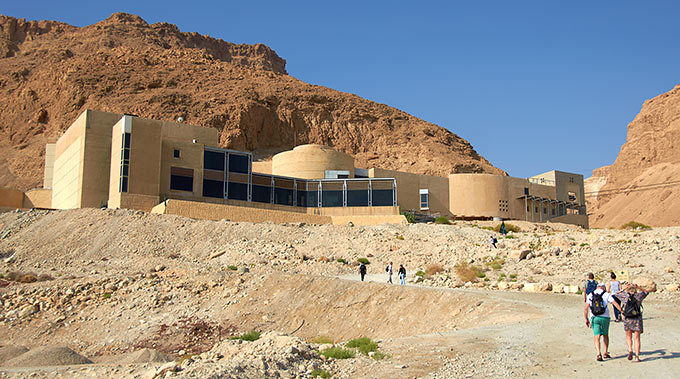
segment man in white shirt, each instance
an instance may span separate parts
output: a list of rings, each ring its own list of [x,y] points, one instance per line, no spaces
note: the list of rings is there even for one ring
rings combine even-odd
[[[605,358],[612,358],[608,352],[609,340],[608,332],[610,321],[610,317],[608,305],[611,304],[621,311],[621,307],[614,299],[611,295],[606,292],[606,287],[605,283],[599,283],[595,291],[587,296],[584,311],[584,315],[587,327],[592,327],[594,334],[594,341],[597,354],[597,361],[601,361]],[[603,336],[604,348],[604,355],[601,354],[600,341],[600,336]]]

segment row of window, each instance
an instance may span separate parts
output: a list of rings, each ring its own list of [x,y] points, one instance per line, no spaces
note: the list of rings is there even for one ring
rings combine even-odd
[[[122,138],[121,154],[120,177],[119,188],[119,192],[127,192],[128,190],[129,173],[130,159],[130,147],[131,133],[123,133]]]

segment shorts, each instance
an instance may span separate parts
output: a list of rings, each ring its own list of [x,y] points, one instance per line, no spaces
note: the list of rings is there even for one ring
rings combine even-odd
[[[593,331],[595,336],[600,335],[608,335],[609,328],[610,322],[610,318],[598,316],[591,317],[591,323]]]

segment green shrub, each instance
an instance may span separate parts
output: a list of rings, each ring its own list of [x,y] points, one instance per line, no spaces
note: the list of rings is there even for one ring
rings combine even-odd
[[[397,234],[396,239],[404,241],[403,240],[405,239],[402,235],[398,235]]]
[[[408,223],[416,223],[415,216],[413,213],[406,212],[400,212],[402,216],[403,215],[404,216]]]
[[[347,262],[346,260],[342,258],[338,258],[336,261],[339,263],[341,263],[346,264]]]
[[[112,294],[107,292],[108,293],[104,293],[102,296],[103,299],[107,299],[111,298]]]
[[[484,279],[485,283],[486,282],[490,281],[490,278],[486,277]]]
[[[330,378],[331,376],[330,372],[327,371],[322,369],[315,369],[313,370],[312,370],[311,374],[313,378],[319,377],[325,379]]]
[[[478,278],[485,278],[486,276],[486,274],[484,272],[480,271],[479,272],[478,271],[476,275],[477,277]]]
[[[576,294],[581,295],[583,292],[580,288],[576,293]]]
[[[515,273],[511,274],[508,276],[512,279],[516,279],[517,278],[517,274]]]
[[[245,333],[237,336],[233,336],[229,339],[233,340],[254,341],[255,341],[259,339],[261,334],[257,331],[252,331],[247,333]]]
[[[589,246],[589,244],[587,243],[582,243],[578,246],[583,247]]]
[[[346,343],[346,347],[351,348],[358,348],[360,352],[364,355],[368,355],[369,352],[376,352],[378,349],[378,344],[370,339],[366,337],[359,338],[350,340]]]
[[[494,231],[494,228],[490,226],[484,226],[480,228],[486,230]]]
[[[509,234],[509,232],[517,233],[521,232],[521,229],[517,226],[513,224],[507,223],[504,225],[506,226],[506,230]],[[499,232],[502,224],[497,224],[493,229],[494,231]]]
[[[505,260],[499,257],[495,257],[492,261],[484,263],[490,267],[494,270],[498,270],[502,268],[502,266],[505,262]]]
[[[621,226],[621,229],[633,229],[648,230],[653,228],[649,225],[643,224],[635,221],[631,221]]]
[[[384,353],[380,351],[376,351],[372,358],[376,360],[380,360],[391,357],[389,355]]]
[[[334,342],[335,341],[331,338],[327,336],[318,336],[313,338],[309,341],[309,342],[317,344],[333,344]]]
[[[434,224],[451,224],[451,223],[448,218],[444,216],[439,216],[441,217],[437,217],[434,222],[436,223]]]
[[[480,227],[476,224],[471,224],[471,227],[476,228]]]
[[[364,264],[370,264],[370,261],[366,258],[365,258],[361,257],[363,258],[358,258],[357,261]]]
[[[326,358],[343,359],[355,358],[355,351],[351,350],[340,347],[331,347],[318,352]]]
[[[237,269],[237,267],[232,265],[227,266],[228,269],[234,271],[238,270]]]
[[[506,277],[506,274],[504,273],[500,273],[500,277],[502,278]]]
[[[424,271],[420,270],[418,270],[415,275],[421,277],[425,276],[427,274]]]
[[[513,235],[507,235],[503,238],[510,239],[516,239],[517,237]]]

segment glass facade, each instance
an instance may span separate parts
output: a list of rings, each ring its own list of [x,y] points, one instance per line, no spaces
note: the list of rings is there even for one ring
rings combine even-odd
[[[309,180],[255,173],[251,172],[252,160],[251,154],[222,149],[205,148],[204,155],[203,196],[301,207],[354,207],[377,206],[396,206],[396,180],[392,178],[381,178],[331,179]]]
[[[129,171],[130,159],[130,147],[131,133],[123,133],[122,137],[121,156],[120,180],[119,185],[119,192],[128,192]]]

